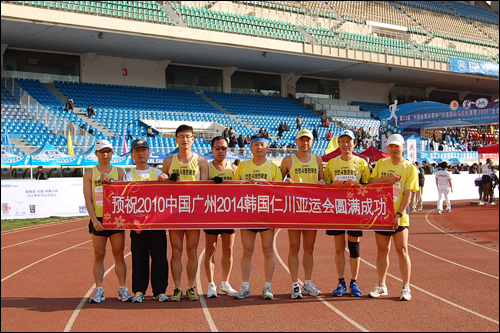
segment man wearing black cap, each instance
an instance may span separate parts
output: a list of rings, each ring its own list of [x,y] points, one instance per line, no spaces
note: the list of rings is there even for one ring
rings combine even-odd
[[[166,230],[143,230],[139,229],[130,231],[131,242],[132,264],[132,290],[135,294],[131,302],[142,302],[149,283],[149,258],[151,255],[151,281],[154,299],[163,302],[169,300],[165,293],[168,283],[168,263],[166,255],[167,247]],[[124,181],[168,180],[168,176],[159,169],[150,167],[147,163],[150,154],[147,141],[143,139],[137,139],[132,142],[131,149],[131,156],[136,164],[136,169],[125,174]]]

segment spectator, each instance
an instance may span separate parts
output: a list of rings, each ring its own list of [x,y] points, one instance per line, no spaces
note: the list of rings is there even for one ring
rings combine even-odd
[[[301,115],[299,114],[296,120],[297,126],[297,128],[300,132],[301,128],[301,124],[302,122]]]
[[[94,129],[92,128],[91,127],[88,131],[89,134],[94,135]]]
[[[284,125],[283,121],[278,128],[278,138],[281,139],[283,135],[284,130],[285,131]]]
[[[225,128],[225,129],[222,134],[223,137],[227,139],[228,137],[229,139],[229,133],[227,132],[229,132],[228,128]]]
[[[327,141],[328,140],[332,139],[333,135],[331,130],[330,129],[326,136]]]
[[[72,99],[68,99],[65,104],[65,109],[63,110],[68,111],[73,111],[73,107],[74,103]]]
[[[248,134],[246,138],[245,139],[245,144],[246,144],[250,145],[251,143],[251,138],[249,134]]]
[[[477,174],[478,172],[478,168],[477,170],[478,166],[477,163],[475,163],[471,166],[470,166],[469,170],[469,174]]]
[[[312,133],[313,135],[313,139],[314,141],[318,141],[318,132],[317,127],[316,125]]]
[[[426,162],[428,161],[423,161],[422,164],[422,166],[424,170],[424,174],[432,174],[432,170],[431,166]]]
[[[286,121],[284,124],[285,131],[290,131],[289,127],[288,126]]]
[[[132,140],[133,139],[132,134],[132,125],[133,124],[129,123],[126,131],[127,136],[127,140],[128,139]]]
[[[37,169],[36,180],[47,180],[48,178],[47,174],[44,171],[42,166],[38,166]]]
[[[96,113],[91,106],[90,104],[87,109],[87,114],[89,118],[92,118],[93,115],[96,115]]]
[[[329,123],[327,118],[326,120],[325,118],[324,127],[329,127]]]
[[[152,126],[148,126],[147,133],[147,137],[152,137],[154,138],[155,136],[153,131]]]

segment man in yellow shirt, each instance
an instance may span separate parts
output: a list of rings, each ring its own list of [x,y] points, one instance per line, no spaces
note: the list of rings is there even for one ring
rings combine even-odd
[[[407,213],[407,209],[410,202],[412,193],[419,190],[418,183],[418,174],[416,168],[408,161],[404,159],[403,155],[405,148],[404,138],[398,134],[392,134],[387,141],[387,148],[390,158],[382,159],[378,161],[371,175],[369,184],[382,183],[389,183],[393,184],[394,215],[393,226],[394,231],[375,231],[378,251],[377,258],[377,270],[379,283],[369,295],[376,298],[389,294],[385,284],[386,276],[389,265],[389,256],[391,241],[391,237],[393,237],[403,279],[403,288],[400,299],[409,301],[411,298],[411,291],[409,286],[411,271],[411,263],[408,251],[409,217]]]
[[[288,229],[289,247],[288,264],[292,281],[292,287],[291,298],[303,298],[302,293],[307,295],[316,296],[321,293],[312,282],[312,274],[314,262],[314,256],[313,252],[317,234],[317,230],[296,230]],[[302,183],[326,184],[323,175],[323,169],[321,157],[310,153],[314,140],[313,134],[307,128],[299,131],[295,141],[299,150],[295,155],[290,155],[284,158],[280,167],[281,172],[286,182],[293,183],[297,182]],[[305,280],[302,291],[298,281],[299,259],[299,254],[301,239],[301,234],[303,241],[303,264],[305,275]],[[287,178],[288,174],[291,177]]]
[[[263,299],[273,299],[271,287],[271,281],[274,273],[275,265],[275,260],[273,247],[274,229],[241,229],[241,237],[243,248],[243,256],[241,262],[241,266],[243,281],[240,291],[233,296],[238,299],[251,296],[249,284],[250,275],[252,267],[252,258],[255,246],[256,235],[260,232],[262,244],[262,249],[264,257],[265,283],[262,293]],[[282,175],[279,167],[267,159],[266,156],[269,150],[268,139],[262,135],[256,134],[251,139],[251,143],[250,147],[253,157],[251,160],[243,161],[238,167],[235,174],[234,180],[281,181]]]
[[[163,172],[167,174],[170,180],[185,181],[208,180],[208,165],[206,159],[192,152],[191,148],[195,140],[193,128],[187,125],[180,125],[176,131],[176,141],[179,147],[179,153],[166,157],[163,163]],[[172,250],[171,263],[171,269],[175,287],[173,295],[171,296],[170,301],[179,301],[182,297],[182,290],[180,287],[182,271],[182,264],[183,242],[185,235],[186,241],[186,250],[188,257],[187,265],[188,285],[186,292],[189,300],[198,301],[198,296],[194,290],[194,282],[196,277],[198,264],[197,250],[199,241],[200,230],[169,230],[169,237]]]

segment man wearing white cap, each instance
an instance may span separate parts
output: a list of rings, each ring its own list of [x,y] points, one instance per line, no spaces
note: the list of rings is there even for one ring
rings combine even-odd
[[[321,291],[317,290],[311,280],[314,261],[313,251],[317,233],[317,230],[294,230],[288,229],[289,247],[288,263],[292,282],[292,287],[291,298],[303,298],[302,293],[313,296],[321,295]],[[310,153],[314,140],[314,135],[307,129],[303,129],[298,132],[295,142],[298,148],[298,152],[283,159],[280,169],[285,181],[290,183],[299,182],[304,183],[325,184],[321,157]],[[303,239],[303,264],[305,275],[305,282],[302,291],[298,282],[299,258],[299,254],[301,239],[301,234]]]
[[[126,281],[127,269],[126,263],[124,257],[125,237],[124,230],[104,230],[102,225],[103,209],[103,182],[122,181],[125,173],[123,169],[111,166],[111,161],[113,154],[113,148],[110,142],[106,140],[97,141],[95,154],[98,159],[98,165],[95,167],[86,171],[83,177],[83,190],[86,207],[90,217],[89,227],[89,231],[92,235],[92,241],[94,252],[94,259],[93,272],[96,288],[93,297],[89,299],[91,303],[99,303],[105,300],[105,297],[102,285],[104,274],[104,260],[106,252],[106,245],[108,237],[110,241],[115,262],[115,271],[119,281],[120,287],[118,293],[118,299],[124,301],[130,301],[131,297],[125,285]]]
[[[376,298],[389,294],[385,284],[386,276],[389,265],[389,256],[391,241],[391,235],[394,239],[394,243],[398,256],[401,271],[403,279],[403,288],[400,299],[409,301],[411,298],[411,291],[409,285],[411,270],[411,263],[408,251],[409,217],[407,213],[407,208],[410,202],[412,193],[419,190],[418,183],[418,174],[416,168],[408,161],[404,159],[403,155],[405,148],[404,138],[398,134],[392,134],[387,141],[387,148],[390,158],[382,159],[378,161],[370,177],[370,184],[379,183],[389,183],[393,184],[394,215],[393,226],[394,231],[375,231],[378,252],[377,257],[377,270],[379,283],[369,295]]]
[[[132,260],[132,290],[135,294],[131,302],[142,303],[148,287],[150,278],[154,298],[160,302],[169,301],[169,297],[165,294],[168,283],[167,239],[165,230],[145,230],[139,229],[130,231]],[[149,146],[146,140],[142,139],[135,139],[131,145],[131,156],[136,164],[136,168],[126,173],[124,177],[124,181],[130,181],[167,180],[168,176],[159,169],[150,167],[147,163],[150,155]],[[151,258],[151,270],[150,267],[150,256]]]
[[[339,135],[339,147],[341,151],[341,155],[329,161],[325,168],[325,182],[337,188],[341,188],[357,186],[361,183],[367,184],[370,176],[370,171],[367,162],[362,158],[353,155],[353,151],[356,145],[356,141],[354,133],[349,130],[344,130]],[[327,230],[325,234],[334,236],[335,242],[335,259],[339,281],[337,288],[331,294],[339,297],[347,293],[347,288],[344,277],[345,265],[345,248],[346,242],[345,235],[347,232],[347,242],[350,254],[351,279],[349,289],[351,296],[359,298],[362,294],[358,286],[357,281],[360,263],[360,254],[359,241],[363,234],[363,230]]]

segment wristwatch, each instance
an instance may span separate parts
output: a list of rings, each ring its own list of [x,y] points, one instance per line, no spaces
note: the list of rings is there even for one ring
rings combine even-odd
[[[400,215],[398,216],[403,217],[403,214],[399,212],[397,212],[396,215]]]

